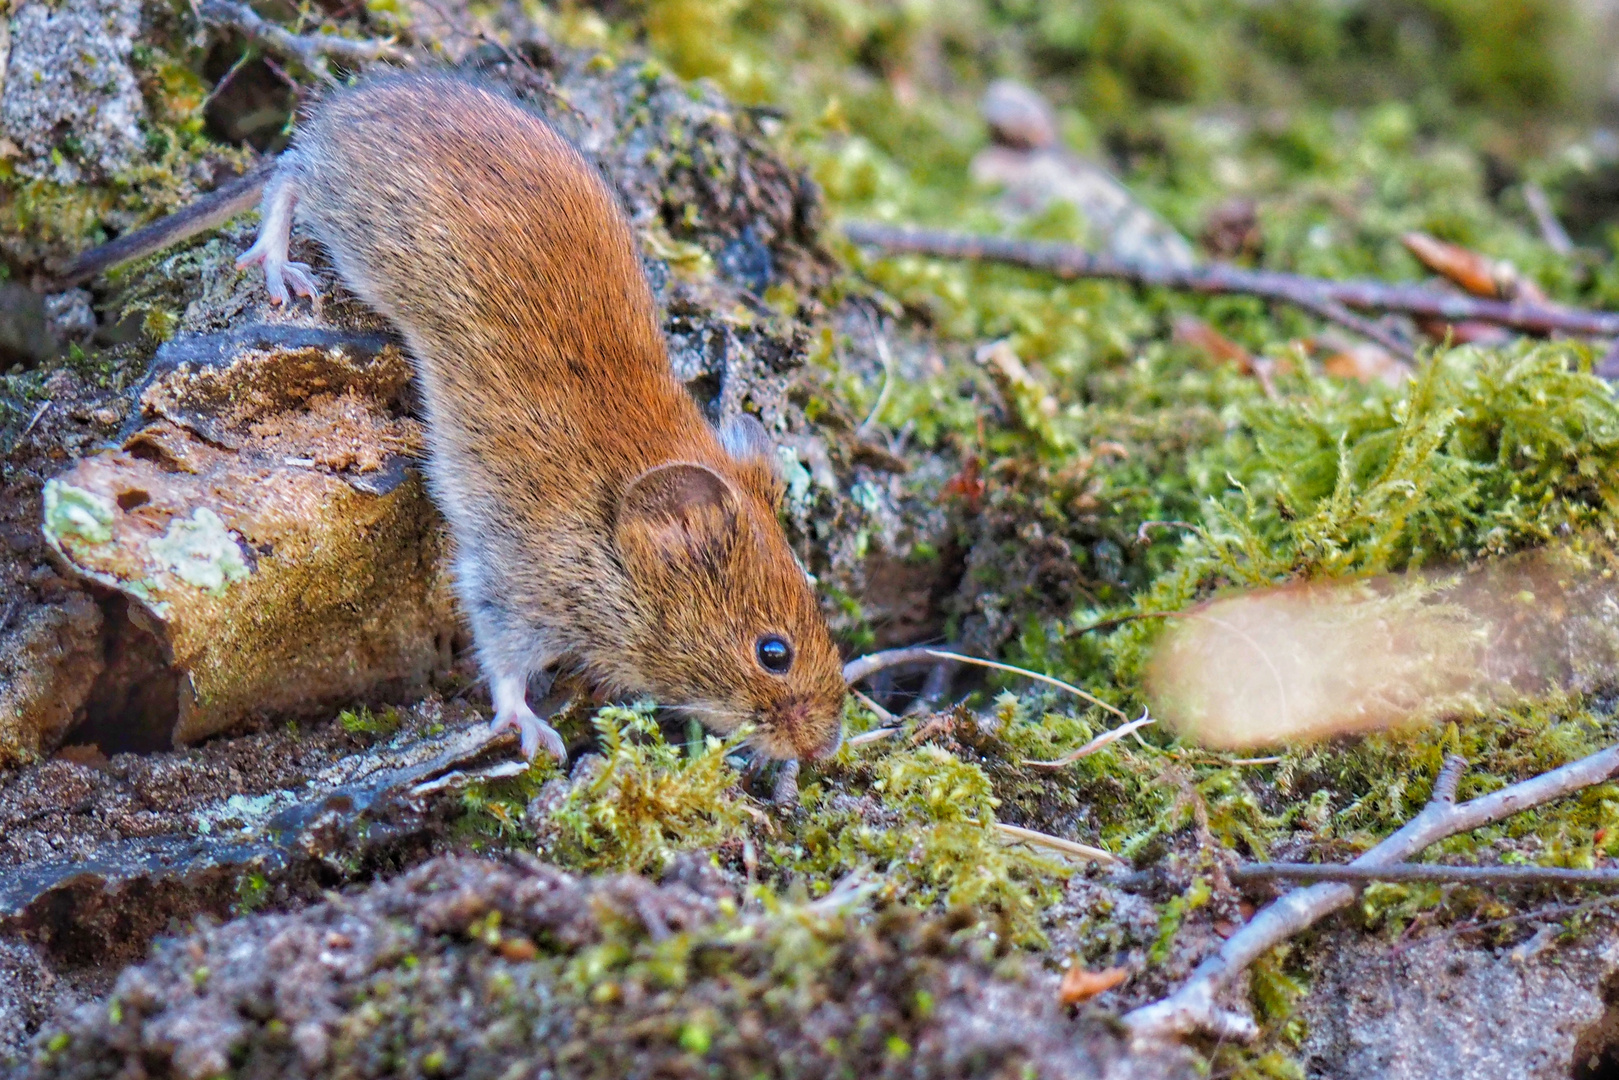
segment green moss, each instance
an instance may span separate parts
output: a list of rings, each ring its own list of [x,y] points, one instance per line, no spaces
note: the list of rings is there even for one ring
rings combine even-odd
[[[342,710],[337,717],[339,725],[349,734],[373,741],[389,738],[398,731],[403,722],[403,717],[397,708],[389,706],[376,713],[365,707],[355,710]]]
[[[1018,942],[1040,942],[1040,911],[1055,898],[1070,868],[1018,846],[1008,845],[993,826],[1000,803],[985,768],[932,745],[908,749],[867,751],[857,758],[848,750],[839,758],[847,770],[837,777],[838,785],[810,784],[802,792],[803,814],[786,836],[772,837],[764,852],[780,868],[818,894],[844,875],[866,871],[877,873],[883,895],[921,905],[974,906],[998,912]],[[839,791],[866,791],[865,800],[852,799]]]
[[[630,708],[608,707],[597,712],[594,721],[602,750],[601,766],[572,785],[550,811],[541,841],[545,856],[563,865],[589,871],[626,871],[661,872],[679,851],[713,846],[741,832],[751,813],[739,789],[737,773],[725,762],[732,743],[709,737],[695,756],[685,757],[682,747],[665,742],[649,703]]]

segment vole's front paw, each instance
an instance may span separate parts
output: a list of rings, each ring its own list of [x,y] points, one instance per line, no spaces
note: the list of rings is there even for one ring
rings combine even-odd
[[[492,737],[508,729],[518,730],[523,755],[532,760],[542,746],[551,757],[560,762],[565,762],[567,758],[566,749],[561,737],[555,729],[543,721],[525,705],[519,709],[510,709],[498,712],[491,724],[490,733]]]

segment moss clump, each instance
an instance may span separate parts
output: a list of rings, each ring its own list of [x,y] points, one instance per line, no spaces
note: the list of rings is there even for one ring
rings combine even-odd
[[[582,764],[572,783],[561,783],[540,797],[545,809],[539,840],[542,853],[563,865],[587,871],[662,872],[680,851],[713,846],[740,833],[752,815],[726,755],[733,744],[708,736],[694,755],[687,757],[682,747],[666,742],[647,702],[631,708],[610,707],[599,710],[594,719],[602,756]]]
[[[376,713],[364,706],[356,710],[342,710],[337,717],[339,725],[350,735],[368,742],[384,740],[398,732],[403,723],[403,715],[396,708],[389,706]]]
[[[935,745],[898,749],[874,749],[857,757],[848,749],[840,756],[837,783],[808,784],[802,792],[803,816],[784,837],[771,838],[765,853],[779,867],[818,893],[844,875],[868,871],[876,874],[884,896],[923,905],[976,906],[1000,913],[1014,939],[1023,943],[1041,942],[1040,913],[1056,896],[1069,867],[1006,842],[994,827],[1000,801],[984,768]]]

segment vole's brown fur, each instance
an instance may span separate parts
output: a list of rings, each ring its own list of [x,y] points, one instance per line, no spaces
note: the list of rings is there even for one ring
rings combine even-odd
[[[497,725],[520,727],[528,753],[541,741],[560,757],[561,741],[523,702],[523,685],[551,665],[571,666],[609,691],[683,706],[720,732],[755,720],[761,749],[776,757],[818,756],[837,748],[845,689],[838,657],[809,586],[775,519],[781,488],[762,427],[746,420],[717,435],[670,370],[653,299],[620,207],[600,175],[543,121],[494,91],[447,76],[394,74],[330,94],[303,121],[265,192],[263,231],[242,262],[262,262],[272,297],[285,300],[284,276],[302,293],[313,287],[306,267],[284,262],[288,211],[322,244],[347,286],[401,330],[416,361],[429,430],[431,488],[456,540],[458,586],[497,705]],[[767,634],[786,638],[794,656],[784,675],[763,667],[756,645]]]

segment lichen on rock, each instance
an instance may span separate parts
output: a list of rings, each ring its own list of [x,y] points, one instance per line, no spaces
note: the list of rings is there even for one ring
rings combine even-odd
[[[130,61],[141,25],[140,0],[26,0],[11,16],[11,45],[0,102],[0,129],[19,152],[11,164],[19,176],[65,186],[104,181],[131,168],[145,153],[145,137],[141,126],[147,111]]]

